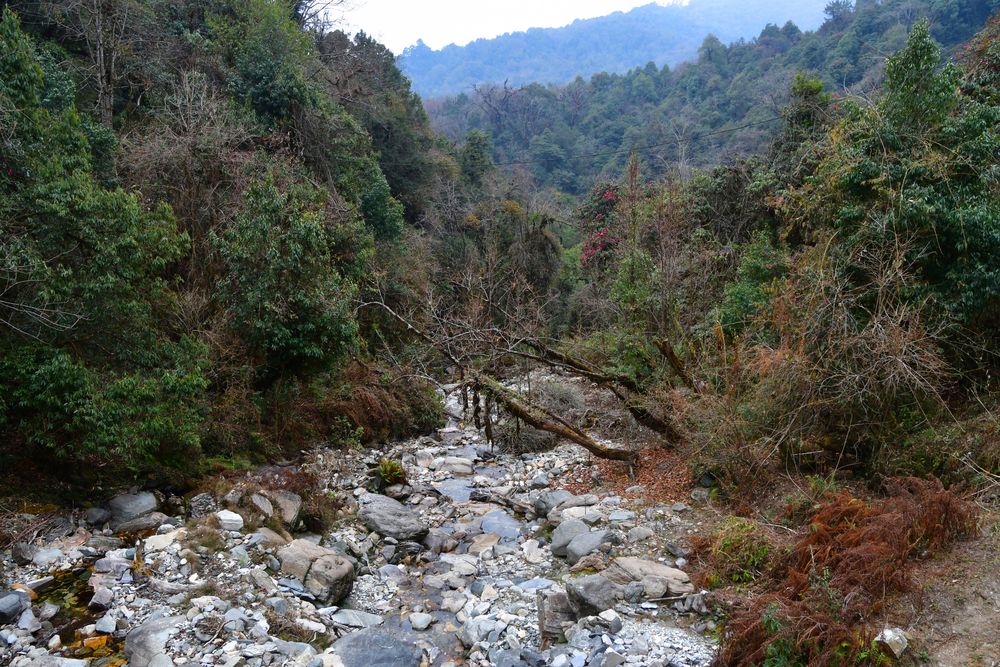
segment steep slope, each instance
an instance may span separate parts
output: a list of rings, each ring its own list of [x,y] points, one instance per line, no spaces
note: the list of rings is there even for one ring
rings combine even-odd
[[[702,38],[710,32],[726,42],[752,37],[768,23],[783,24],[790,20],[805,28],[816,28],[821,21],[826,0],[750,0],[736,4],[725,0],[693,0],[687,5],[663,6],[653,3],[631,10],[593,19],[579,20],[563,28],[537,29],[503,35],[494,39],[481,39],[465,46],[451,45],[435,52],[421,42],[403,52],[400,60],[402,68],[412,80],[415,90],[426,97],[465,92],[477,84],[491,82],[518,85],[534,82],[565,83],[578,76],[600,71],[620,73],[649,62],[671,66],[695,56]]]

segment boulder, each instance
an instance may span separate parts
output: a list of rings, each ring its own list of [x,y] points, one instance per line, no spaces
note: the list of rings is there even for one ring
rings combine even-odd
[[[355,575],[353,565],[340,553],[303,539],[297,539],[280,549],[278,553],[282,572],[298,579],[303,583],[307,591],[326,604],[331,604],[339,601],[351,593]]]
[[[85,519],[88,525],[93,526],[102,526],[110,521],[112,517],[111,511],[101,507],[92,507],[87,509],[85,515]]]
[[[160,526],[169,521],[169,517],[157,511],[154,511],[149,513],[129,520],[116,525],[115,530],[121,533],[137,533],[156,529]]]
[[[239,531],[243,529],[244,523],[243,517],[235,512],[228,510],[221,510],[216,513],[221,529],[229,531]]]
[[[312,563],[304,583],[306,590],[319,600],[328,604],[338,602],[349,595],[353,586],[355,574],[353,565],[344,557],[336,552],[321,557]]]
[[[653,561],[630,557],[622,557],[614,560],[602,574],[610,580],[623,586],[632,582],[642,583],[645,598],[655,598],[667,596],[686,595],[694,592],[694,587],[688,575],[681,570]]]
[[[565,629],[571,626],[577,620],[566,591],[557,587],[553,587],[538,591],[536,601],[538,612],[538,628],[544,647],[546,643],[565,641]]]
[[[567,520],[559,524],[553,532],[551,540],[551,550],[554,556],[566,557],[566,548],[573,539],[579,535],[589,532],[589,527],[584,522],[577,520]]]
[[[269,519],[273,515],[274,511],[272,503],[264,495],[257,493],[253,493],[249,499],[249,506],[258,513]]]
[[[617,535],[612,531],[603,531],[597,531],[582,533],[573,538],[566,547],[566,559],[568,563],[572,565],[576,563],[583,557],[599,549],[605,544],[615,543],[617,540]]]
[[[573,497],[572,493],[563,489],[559,489],[542,493],[534,500],[534,508],[537,515],[542,516],[548,515],[552,510],[563,502]]]
[[[330,616],[331,620],[339,624],[353,628],[365,628],[377,626],[382,624],[385,620],[380,616],[359,610],[341,609]]]
[[[397,633],[392,633],[376,628],[370,628],[346,635],[332,645],[330,653],[339,658],[344,667],[419,667],[423,658],[423,651],[411,641],[407,641]]]
[[[185,616],[168,616],[145,622],[132,630],[126,636],[124,647],[124,654],[131,667],[149,666],[157,655],[163,654],[168,640],[187,620]]]
[[[275,506],[283,522],[290,527],[294,527],[299,518],[302,507],[302,499],[298,494],[284,490],[277,490],[266,493]]]
[[[155,511],[159,506],[159,501],[153,493],[147,492],[132,494],[122,494],[112,499],[109,504],[112,527],[117,529],[119,525]]]
[[[606,610],[611,609],[624,597],[624,587],[599,574],[593,574],[573,579],[566,583],[566,591],[570,605],[577,619],[587,616],[597,615]]]
[[[30,544],[22,542],[18,542],[13,545],[11,549],[11,555],[16,564],[24,566],[30,564],[33,560],[38,549]]]
[[[421,541],[428,532],[428,528],[423,523],[417,513],[391,498],[377,494],[364,494],[359,500],[358,518],[366,528],[381,535],[403,541]]]

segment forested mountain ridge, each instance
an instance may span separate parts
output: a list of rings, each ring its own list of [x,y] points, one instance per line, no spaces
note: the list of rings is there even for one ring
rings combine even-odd
[[[694,667],[953,665],[998,662],[996,572],[1000,563],[1000,16],[976,0],[830,3],[844,23],[795,42],[793,28],[766,31],[774,41],[809,45],[821,65],[835,47],[841,69],[865,83],[863,96],[800,71],[775,89],[774,132],[753,154],[702,167],[617,143],[588,157],[629,154],[621,171],[567,173],[582,195],[556,190],[545,173],[586,167],[583,154],[543,153],[497,162],[488,132],[469,130],[456,143],[436,134],[390,51],[366,36],[335,32],[322,18],[327,0],[29,0],[6,2],[0,21],[0,664],[22,667],[61,665],[399,665],[685,664]],[[720,46],[665,79],[724,133],[739,99],[726,94],[764,45]],[[885,32],[901,43],[871,71],[860,38]],[[618,91],[604,102],[628,111],[626,82],[652,71],[594,78]],[[529,99],[501,87],[481,105]],[[530,112],[496,125],[514,138]],[[587,128],[598,131],[613,115],[606,109]],[[530,172],[541,156],[552,160],[549,172]]]
[[[620,173],[630,151],[637,149],[644,168],[655,175],[679,163],[682,169],[715,164],[727,157],[758,153],[770,141],[779,125],[775,122],[799,71],[818,78],[836,95],[867,95],[879,82],[886,55],[902,47],[907,31],[918,18],[929,18],[932,32],[949,52],[965,42],[1000,4],[993,0],[965,0],[943,3],[932,0],[886,0],[882,2],[832,2],[826,9],[827,20],[815,31],[804,32],[791,23],[768,26],[752,41],[727,45],[712,35],[703,40],[696,59],[673,68],[649,64],[624,74],[597,73],[565,85],[482,85],[476,92],[427,102],[433,125],[456,142],[472,129],[485,132],[491,137],[497,161],[528,170],[540,184],[575,194],[585,191],[597,177]]]
[[[751,0],[735,3],[724,0],[692,0],[686,4],[651,4],[602,17],[577,21],[562,28],[535,28],[490,39],[481,39],[463,46],[450,45],[439,50],[432,50],[421,42],[404,50],[399,59],[401,67],[413,82],[414,89],[425,98],[469,92],[477,85],[508,82],[512,87],[533,83],[558,84],[597,72],[622,73],[648,62],[670,67],[695,56],[704,35],[713,34],[725,43],[751,37],[769,23],[783,24],[789,20],[806,29],[820,25],[825,0]]]

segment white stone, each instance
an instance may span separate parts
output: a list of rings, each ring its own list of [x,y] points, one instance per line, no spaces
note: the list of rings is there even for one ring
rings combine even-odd
[[[223,530],[232,531],[239,531],[243,529],[244,523],[242,516],[229,510],[220,510],[216,515]]]

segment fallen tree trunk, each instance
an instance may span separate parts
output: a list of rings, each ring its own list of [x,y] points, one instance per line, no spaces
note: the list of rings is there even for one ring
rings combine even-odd
[[[674,351],[668,341],[661,339],[652,340],[654,345],[666,359],[671,368],[684,385],[693,392],[699,393],[699,389],[691,377],[687,372],[683,363]]]
[[[641,405],[635,396],[642,393],[634,380],[626,376],[605,374],[587,363],[568,355],[534,343],[527,343],[541,354],[534,354],[518,351],[521,356],[550,365],[570,370],[610,390],[620,401],[637,422],[662,436],[668,443],[672,444],[681,441],[681,434],[672,422],[657,416]]]
[[[579,444],[593,454],[606,459],[624,461],[634,464],[638,452],[607,446],[597,441],[583,431],[542,407],[535,405],[526,405],[520,396],[493,379],[478,374],[474,381],[480,390],[493,396],[497,403],[510,413],[534,428],[545,431]]]

